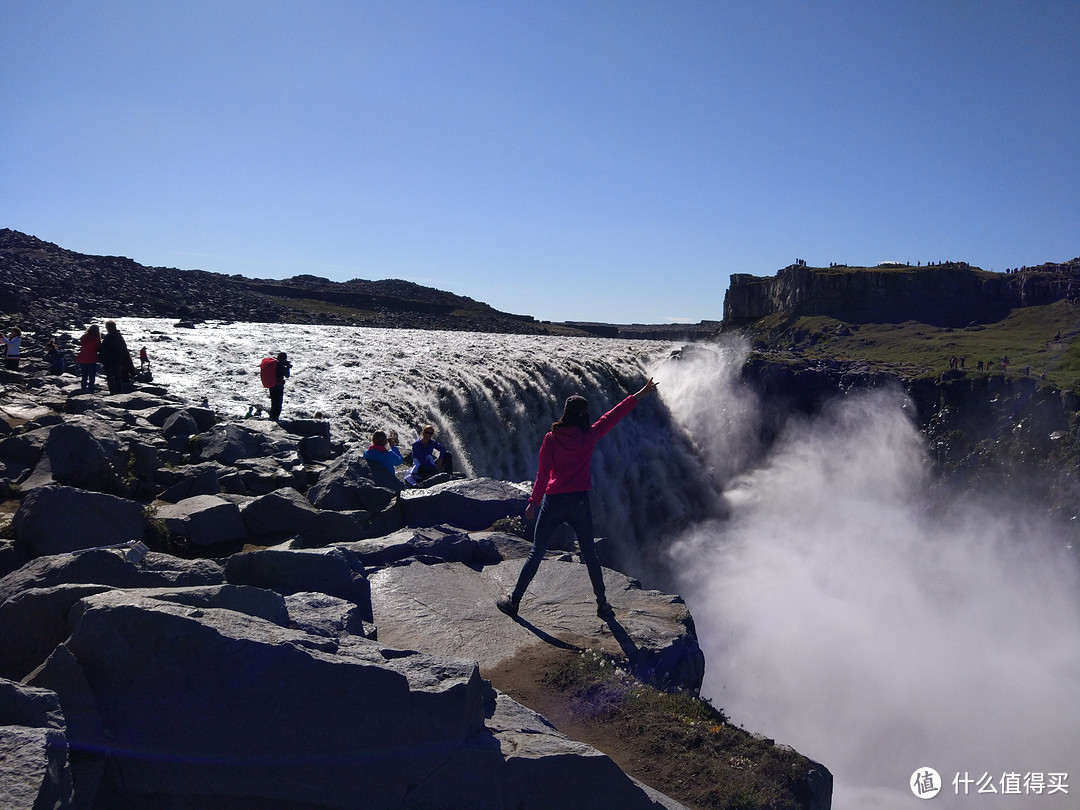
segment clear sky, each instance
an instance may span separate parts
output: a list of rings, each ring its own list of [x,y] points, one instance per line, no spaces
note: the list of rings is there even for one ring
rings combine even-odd
[[[861,0],[832,2],[575,0],[460,2],[217,0],[4,0],[0,5],[0,224],[84,253],[126,255],[142,263],[275,279],[307,272],[337,280],[402,278],[472,297],[503,310],[547,319],[653,323],[720,318],[730,273],[770,275],[799,257],[811,264],[959,260],[995,270],[1080,256],[1080,3],[1075,0]]]

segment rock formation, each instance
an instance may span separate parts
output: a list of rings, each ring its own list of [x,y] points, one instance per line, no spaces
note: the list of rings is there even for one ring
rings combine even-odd
[[[530,545],[519,537],[487,529],[520,511],[527,493],[507,482],[444,475],[418,490],[385,485],[355,453],[332,454],[324,422],[219,422],[210,410],[187,407],[151,385],[110,398],[80,394],[72,378],[8,372],[1,378],[0,475],[17,508],[0,541],[0,778],[5,807],[320,808],[678,808],[678,803],[627,776],[603,752],[558,733],[544,718],[494,689],[484,675],[530,645],[574,643],[615,654],[645,681],[694,692],[700,686],[705,666],[691,619],[679,597],[648,590],[616,570],[604,572],[616,618],[606,625],[596,617],[586,572],[570,553],[556,551],[540,570],[517,623],[500,614],[492,603],[514,580]],[[807,807],[829,807],[828,771],[806,760]]]
[[[898,323],[909,320],[945,327],[961,327],[973,323],[990,323],[1004,318],[1013,308],[1050,303],[1059,299],[1080,297],[1080,257],[1064,264],[1047,264],[1008,274],[988,272],[959,262],[925,267],[887,266],[876,268],[851,268],[844,266],[813,268],[799,263],[782,269],[773,277],[759,277],[746,274],[733,274],[724,299],[724,328],[740,327],[769,315],[829,315],[851,322]]]

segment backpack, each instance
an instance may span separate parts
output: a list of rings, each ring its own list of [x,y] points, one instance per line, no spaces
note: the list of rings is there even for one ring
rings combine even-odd
[[[279,384],[277,369],[278,361],[272,357],[264,357],[260,364],[260,372],[262,384],[264,388],[273,388]]]

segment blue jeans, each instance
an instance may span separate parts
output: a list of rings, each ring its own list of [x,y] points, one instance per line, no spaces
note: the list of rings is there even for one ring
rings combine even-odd
[[[580,553],[588,571],[597,600],[601,603],[605,601],[605,588],[601,566],[594,545],[592,517],[588,491],[545,495],[541,504],[535,525],[533,547],[521,571],[510,600],[518,604],[536,573],[553,534],[561,524],[568,523],[575,533],[580,547]]]
[[[97,362],[92,363],[80,363],[81,371],[81,391],[94,393],[97,371]]]

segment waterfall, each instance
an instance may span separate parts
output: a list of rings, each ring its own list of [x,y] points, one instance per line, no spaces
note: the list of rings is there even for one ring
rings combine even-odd
[[[286,350],[294,366],[286,388],[283,418],[309,417],[319,410],[330,420],[333,439],[361,449],[376,429],[396,430],[405,450],[425,423],[436,425],[436,438],[455,455],[455,468],[466,474],[529,484],[535,479],[539,446],[571,393],[587,397],[594,420],[640,387],[650,375],[659,374],[660,395],[644,401],[597,445],[593,460],[593,510],[597,535],[610,538],[621,563],[652,583],[668,582],[653,552],[689,524],[710,514],[716,502],[716,483],[701,460],[701,449],[665,405],[665,376],[687,366],[677,344],[592,338],[564,338],[322,326],[210,323],[190,331],[156,319],[128,319],[120,324],[132,352],[147,344],[155,377],[174,393],[195,403],[207,395],[213,408],[238,418],[251,405],[268,403],[255,371],[260,357]]]
[[[704,692],[737,721],[822,761],[835,773],[837,806],[909,806],[908,782],[916,767],[933,766],[949,780],[954,772],[1074,772],[1080,737],[1073,710],[1080,691],[1080,571],[1044,517],[1001,493],[964,494],[942,511],[930,507],[925,447],[902,391],[863,392],[840,398],[817,417],[795,417],[771,446],[760,444],[762,404],[739,380],[748,348],[737,341],[685,346],[635,341],[251,324],[210,324],[186,331],[159,320],[126,319],[120,325],[133,352],[148,344],[154,373],[174,394],[239,418],[250,404],[268,404],[256,372],[260,357],[286,350],[295,365],[285,393],[284,419],[325,414],[335,440],[362,448],[375,428],[398,430],[404,445],[429,421],[469,475],[532,483],[541,441],[569,394],[583,394],[597,417],[654,375],[661,387],[599,442],[592,466],[597,533],[611,538],[631,572],[647,583],[685,595],[708,660]]]

